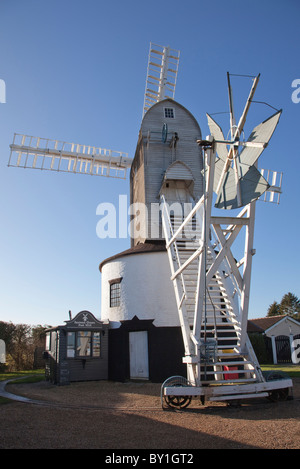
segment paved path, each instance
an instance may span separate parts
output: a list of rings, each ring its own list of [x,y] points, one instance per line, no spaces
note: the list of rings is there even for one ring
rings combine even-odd
[[[133,411],[141,411],[139,410],[150,411],[157,410],[157,407],[147,407],[137,408],[119,407],[113,406],[109,407],[108,405],[102,406],[84,405],[72,404],[57,402],[45,401],[39,400],[17,395],[9,392],[4,389],[9,382],[13,382],[17,379],[24,379],[24,377],[21,377],[3,381],[0,381],[0,396],[8,399],[24,403],[33,404],[42,406],[59,407],[67,408],[72,409],[79,409],[105,410],[124,411],[128,412],[129,410]]]
[[[9,399],[25,403],[35,404],[44,405],[47,403],[43,401],[36,400],[22,396],[17,395],[6,391],[5,388],[7,383],[14,381],[18,378],[2,381],[0,381],[0,396]],[[21,379],[25,377],[23,377],[18,379]]]

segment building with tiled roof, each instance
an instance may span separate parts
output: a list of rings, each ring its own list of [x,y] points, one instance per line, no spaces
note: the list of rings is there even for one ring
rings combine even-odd
[[[300,322],[290,316],[284,315],[278,315],[276,316],[270,316],[248,320],[247,329],[248,334],[255,333],[260,333],[271,339],[273,359],[274,363],[282,363],[287,362],[300,363],[300,347],[297,349],[298,340],[300,339]],[[296,353],[298,349],[299,353]]]

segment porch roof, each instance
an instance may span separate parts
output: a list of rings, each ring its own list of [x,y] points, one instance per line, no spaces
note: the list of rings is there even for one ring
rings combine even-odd
[[[292,321],[298,323],[295,319],[289,316],[285,315],[276,315],[278,316],[273,316],[267,317],[248,320],[247,328],[247,332],[260,332],[262,333],[271,328],[280,321],[284,319],[285,318],[287,318]]]

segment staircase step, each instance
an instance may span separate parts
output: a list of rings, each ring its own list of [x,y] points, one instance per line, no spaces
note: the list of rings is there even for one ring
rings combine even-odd
[[[201,380],[201,383],[204,384],[211,384],[212,382],[218,384],[218,385],[220,384],[239,383],[244,383],[257,382],[257,378],[244,378],[246,379],[240,378],[242,379],[231,379],[225,380],[221,379],[215,380]]]
[[[221,331],[224,327],[224,330],[227,332],[239,330],[241,329],[239,323],[236,322],[235,324],[226,322],[222,322],[220,321],[215,323],[214,321],[207,321],[206,324],[206,328],[210,330],[216,328]]]
[[[219,375],[228,375],[229,379],[230,377],[230,376],[239,375],[248,373],[251,374],[255,374],[255,370],[253,368],[252,370],[246,369],[239,369],[235,370],[231,369],[226,370],[224,369],[215,369],[211,370],[210,368],[214,366],[209,364],[206,366],[210,369],[204,370],[201,369],[200,374],[202,375],[204,374],[208,376]],[[245,380],[251,380],[254,378],[252,377],[248,378],[237,377],[231,379],[238,380],[242,379]],[[228,381],[227,377],[225,380]],[[234,365],[229,365],[232,366]]]
[[[228,350],[230,350],[234,348],[235,346],[236,348],[236,345],[232,345],[228,344],[229,345],[218,345],[218,348],[222,350],[230,349]],[[219,351],[218,354],[219,356]],[[226,355],[226,352],[225,353]],[[229,353],[228,354],[229,356]]]
[[[224,366],[229,366],[246,365],[252,365],[252,362],[248,361],[238,360],[235,361],[231,360],[226,360],[228,361],[223,361],[217,362],[215,363],[216,367],[217,365]],[[252,369],[247,369],[247,372],[255,371],[253,367],[253,371]]]
[[[211,379],[201,379],[201,384],[210,384],[214,383],[215,384],[227,384],[231,383],[235,384],[242,383],[255,383],[257,382],[257,378],[239,378],[235,379],[215,379],[217,380]],[[206,372],[206,376],[212,376],[207,373]],[[203,375],[205,376],[205,374],[203,371]],[[214,373],[212,374],[216,374],[218,373]]]

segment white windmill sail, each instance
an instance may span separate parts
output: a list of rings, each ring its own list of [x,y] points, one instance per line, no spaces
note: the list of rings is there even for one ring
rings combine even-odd
[[[266,191],[270,188],[269,184],[255,165],[259,157],[267,145],[277,125],[282,111],[278,111],[272,116],[256,127],[252,132],[242,151],[238,156],[239,183],[241,199],[238,203],[236,175],[233,168],[229,167],[227,171],[223,182],[217,194],[216,207],[220,208],[231,209],[237,208],[246,205],[252,201],[257,199]]]
[[[208,123],[211,134],[215,138],[216,151],[218,156],[215,165],[214,191],[217,195],[217,200],[215,205],[217,208],[232,209],[244,206],[252,201],[257,199],[269,189],[270,185],[261,172],[257,169],[256,164],[259,157],[267,145],[278,123],[282,110],[278,111],[256,127],[253,130],[246,142],[241,142],[240,137],[259,77],[259,74],[255,79],[246,104],[244,111],[237,127],[234,125],[234,121],[231,96],[230,82],[229,87],[232,140],[226,142],[221,128],[208,113],[207,115]],[[241,144],[245,148],[239,153],[238,149]]]
[[[279,121],[282,111],[281,109],[253,129],[252,133],[251,133],[245,146],[240,154],[240,158],[243,163],[250,166],[254,164],[268,144],[268,143],[272,136]]]
[[[222,129],[214,120],[208,113],[207,115],[208,124],[210,131],[210,133],[215,140],[215,147],[217,158],[215,164],[215,175],[213,185],[214,192],[217,192],[217,188],[220,180],[221,179],[224,166],[227,160],[228,152],[227,146],[223,143],[225,140]]]
[[[8,166],[84,174],[126,179],[127,169],[131,167],[132,159],[128,157],[128,153],[89,145],[85,145],[21,134],[14,134],[13,142],[10,146],[11,150]],[[174,49],[156,44],[150,42],[150,46],[143,114],[147,111],[152,105],[161,100],[168,98],[174,99],[178,69],[180,52]]]
[[[147,74],[144,101],[143,116],[153,104],[166,98],[174,99],[177,77],[180,53],[178,50],[172,49],[168,46],[163,46],[152,43],[150,45]]]
[[[224,165],[226,164],[228,155],[227,145],[220,142],[225,142],[222,130],[209,114],[207,114],[208,123],[211,134],[215,140],[216,152],[218,157],[215,163],[215,176],[213,186],[214,191],[219,195],[216,204],[217,208],[225,208],[229,209],[238,207],[237,196],[237,192],[236,175],[234,169],[230,166],[227,170],[220,189],[218,189],[219,183],[223,173]],[[249,168],[249,164],[243,164],[240,157],[239,162],[240,180],[239,180],[241,196],[241,206],[246,205],[253,199],[253,193],[256,199],[258,197],[269,188],[269,184],[265,180],[260,172],[253,166]]]
[[[13,142],[10,146],[11,150],[8,166],[73,173],[120,178],[125,179],[127,168],[130,168],[132,161],[125,152],[114,151],[89,145],[85,145],[50,139],[18,134],[14,134]]]

